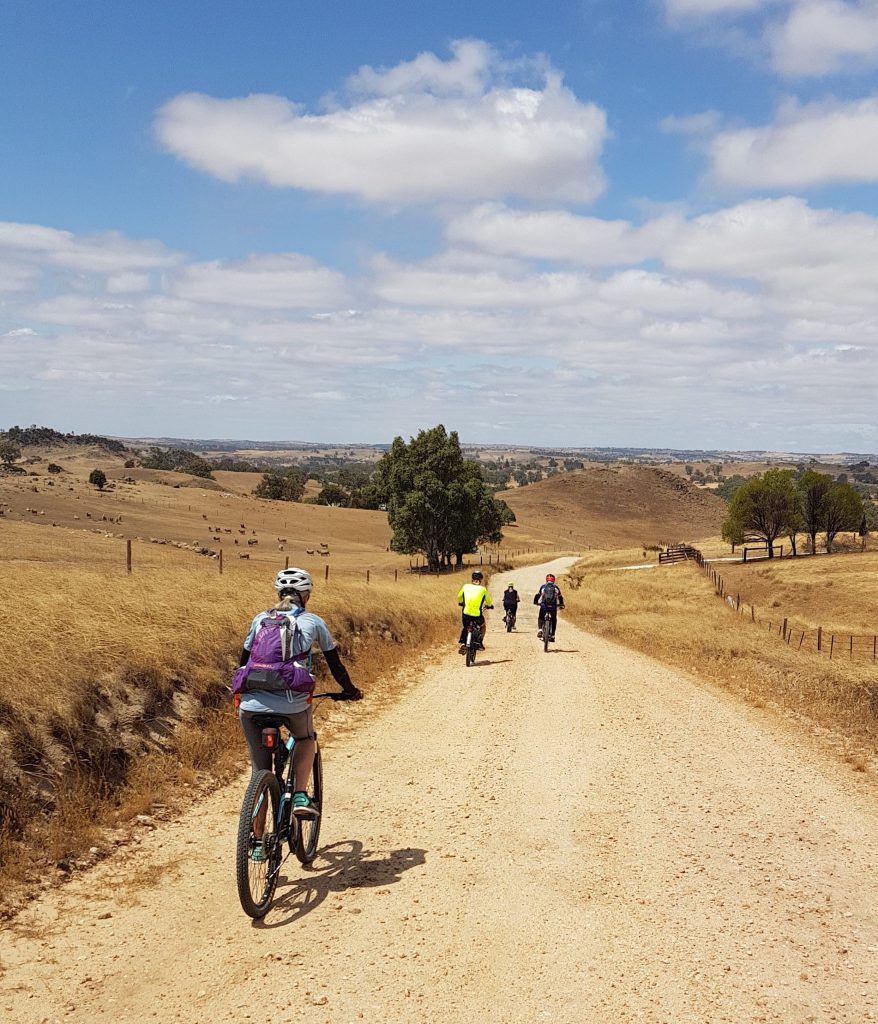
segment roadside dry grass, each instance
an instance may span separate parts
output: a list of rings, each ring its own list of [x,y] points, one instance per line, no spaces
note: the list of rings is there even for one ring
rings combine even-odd
[[[775,559],[752,564],[730,564],[717,567],[724,579],[727,592],[740,593],[742,602],[757,606],[757,614],[773,616],[786,615],[809,627],[822,626],[826,632],[878,633],[878,551],[824,556]]]
[[[596,559],[573,568],[566,592],[569,614],[586,628],[644,652],[664,662],[687,671],[707,683],[728,689],[756,706],[773,705],[841,736],[844,755],[854,767],[863,768],[878,752],[878,683],[872,666],[829,660],[788,648],[778,636],[772,636],[738,616],[716,596],[709,580],[693,565],[684,563],[659,569],[624,572],[600,566]],[[842,578],[854,558],[826,559],[826,571]],[[860,604],[874,603],[878,593],[878,576],[861,595]]]
[[[217,565],[173,549],[145,546],[131,577],[101,536],[8,523],[4,527],[4,560],[0,560],[0,649],[6,682],[0,700],[0,877],[6,884],[57,864],[65,868],[83,856],[101,827],[117,824],[173,798],[173,793],[238,769],[244,750],[226,688],[252,615],[273,603],[272,573],[263,566],[238,567],[220,577]],[[327,620],[355,681],[367,692],[370,703],[389,699],[391,687],[403,684],[393,673],[416,652],[454,633],[457,577],[421,578],[406,575],[370,583],[332,580],[316,589],[311,608]]]

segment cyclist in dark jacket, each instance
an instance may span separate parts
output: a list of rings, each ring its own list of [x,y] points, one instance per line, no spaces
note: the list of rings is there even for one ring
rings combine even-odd
[[[514,624],[517,614],[517,609],[520,602],[520,597],[513,583],[510,583],[505,591],[503,595],[503,605],[505,614],[504,621],[506,621],[506,617],[511,615]]]
[[[550,639],[554,639],[557,623],[557,608],[564,609],[564,600],[560,588],[556,585],[554,574],[548,574],[545,582],[534,597],[533,604],[539,605],[538,636],[542,637],[547,616],[549,620]]]

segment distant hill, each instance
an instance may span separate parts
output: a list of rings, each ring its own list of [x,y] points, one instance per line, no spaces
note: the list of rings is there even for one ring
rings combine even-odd
[[[29,447],[87,447],[97,448],[111,453],[120,455],[129,451],[128,447],[119,440],[93,434],[62,433],[48,427],[33,425],[25,428],[15,425],[0,433],[0,436],[22,448]]]
[[[506,501],[516,514],[517,525],[505,530],[507,545],[538,546],[544,543],[577,549],[588,547],[633,546],[679,540],[692,540],[718,534],[727,509],[726,504],[714,494],[695,487],[675,473],[659,468],[624,465],[620,466],[590,467],[578,472],[559,474],[534,484],[501,492],[497,496]]]

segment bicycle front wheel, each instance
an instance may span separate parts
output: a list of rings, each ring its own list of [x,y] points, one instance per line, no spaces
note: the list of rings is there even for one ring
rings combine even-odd
[[[261,771],[253,774],[244,796],[239,821],[236,852],[236,876],[239,899],[246,914],[255,919],[263,917],[270,907],[278,877],[282,848],[277,832],[277,822],[279,799],[279,784],[272,771]]]
[[[322,817],[322,798],[323,794],[321,753],[318,745],[316,750],[312,772],[308,784],[304,789],[316,810],[320,812],[315,819],[300,819],[297,824],[294,848],[295,855],[302,865],[308,865],[313,861],[316,855]]]

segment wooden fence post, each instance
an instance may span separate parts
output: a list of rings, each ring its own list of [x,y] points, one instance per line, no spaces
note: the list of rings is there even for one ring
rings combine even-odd
[[[289,569],[289,556],[285,556],[285,569]]]
[[[329,577],[329,564],[326,564],[325,569],[325,581],[328,581]]]
[[[831,634],[831,640],[830,645],[829,656],[830,660],[832,659],[834,644],[834,634]]]
[[[876,660],[876,652],[878,652],[878,635],[873,635],[873,664]]]
[[[784,617],[782,625],[782,635],[786,640],[787,632],[787,619],[788,618]]]
[[[131,575],[132,569],[132,543],[129,538],[126,542],[126,555],[127,573]]]
[[[222,547],[219,552],[219,574],[222,575],[223,573],[223,552]]]
[[[751,604],[751,622],[755,622],[755,606]]]
[[[818,625],[817,632],[817,652],[820,653],[822,649],[822,627]]]
[[[739,592],[736,596],[736,610],[740,612],[740,595]]]
[[[853,656],[853,635],[850,636],[849,651],[849,656],[852,660]]]
[[[366,579],[367,585],[370,581],[370,571],[368,568],[366,571]]]

